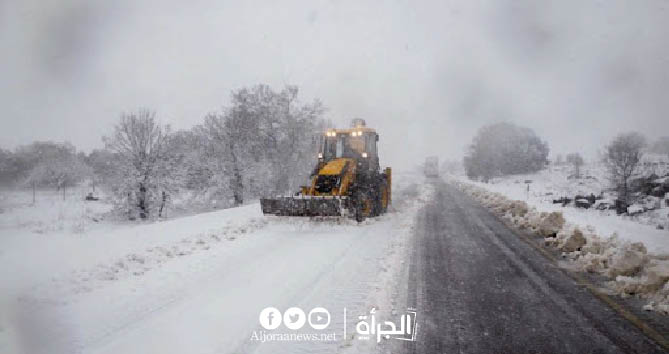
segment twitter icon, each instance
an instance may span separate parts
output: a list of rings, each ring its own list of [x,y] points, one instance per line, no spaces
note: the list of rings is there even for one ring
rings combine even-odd
[[[288,309],[284,312],[283,318],[283,322],[286,327],[292,330],[296,330],[302,328],[306,321],[306,316],[303,310],[297,307],[293,307]]]

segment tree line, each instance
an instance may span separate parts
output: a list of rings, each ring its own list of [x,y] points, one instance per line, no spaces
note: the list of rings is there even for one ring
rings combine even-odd
[[[544,168],[548,163],[549,146],[530,129],[509,123],[496,123],[481,127],[467,148],[463,161],[466,174],[471,179],[487,182],[493,177],[508,175],[534,173]],[[661,137],[649,145],[644,135],[634,132],[626,132],[618,135],[602,148],[601,160],[607,168],[612,186],[617,188],[619,200],[630,203],[630,180],[638,173],[643,154],[647,152],[669,156],[669,137]],[[566,154],[566,158],[563,162],[562,155],[557,155],[555,162],[559,164],[566,162],[574,167],[574,178],[580,178],[580,169],[584,162],[583,157],[577,152]]]
[[[318,99],[304,104],[298,100],[298,87],[287,86],[277,92],[265,84],[232,91],[229,105],[205,115],[201,123],[188,130],[173,131],[169,125],[162,124],[154,111],[146,109],[122,113],[112,132],[103,137],[104,147],[88,154],[78,152],[71,143],[37,142],[18,148],[14,151],[0,150],[0,183],[60,188],[87,182],[101,187],[108,191],[115,206],[132,218],[145,218],[161,215],[163,208],[177,196],[185,196],[221,207],[237,206],[249,199],[264,195],[288,193],[297,189],[314,167],[314,158],[317,154],[320,132],[332,125],[323,118],[324,107]]]

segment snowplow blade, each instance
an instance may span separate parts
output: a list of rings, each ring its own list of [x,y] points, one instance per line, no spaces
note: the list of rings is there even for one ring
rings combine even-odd
[[[280,197],[272,199],[261,199],[261,206],[263,214],[286,216],[345,216],[348,209],[348,197],[320,196],[296,196],[294,197]]]

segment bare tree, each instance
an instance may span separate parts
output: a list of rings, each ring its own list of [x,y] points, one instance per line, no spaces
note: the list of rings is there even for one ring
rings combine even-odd
[[[617,135],[610,144],[606,146],[604,160],[609,170],[611,180],[615,184],[619,191],[619,198],[627,204],[629,201],[629,180],[635,174],[642,156],[642,151],[646,144],[646,139],[639,133],[632,132]]]
[[[247,195],[253,196],[287,192],[296,189],[313,168],[313,163],[318,147],[314,145],[317,126],[324,109],[318,100],[304,105],[298,101],[298,88],[290,85],[278,92],[265,85],[257,85],[252,87],[240,89],[232,93],[231,105],[222,112],[209,114],[205,119],[202,129],[208,145],[216,154],[215,173],[226,186],[222,188],[230,192],[236,206],[242,204]]]
[[[119,178],[114,189],[119,197],[131,206],[135,200],[141,219],[149,216],[153,200],[160,200],[164,202],[163,193],[169,188],[170,160],[169,144],[170,130],[169,126],[158,124],[155,119],[155,113],[144,109],[134,113],[122,113],[119,123],[115,126],[113,135],[103,138],[108,149],[118,154],[118,167]]]
[[[585,163],[582,157],[579,153],[571,153],[566,156],[566,162],[570,164],[574,167],[574,173],[576,177],[576,178],[580,178],[581,174],[580,175],[580,170],[581,166]]]

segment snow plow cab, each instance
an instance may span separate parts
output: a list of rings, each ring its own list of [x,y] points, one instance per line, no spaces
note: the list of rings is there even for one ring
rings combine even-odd
[[[329,129],[321,135],[317,166],[311,176],[310,186],[302,186],[297,195],[261,199],[261,206],[264,214],[288,216],[350,216],[359,221],[385,213],[391,202],[391,170],[389,166],[381,173],[377,149],[378,135],[374,129],[368,128],[363,119],[354,119],[350,129]]]

